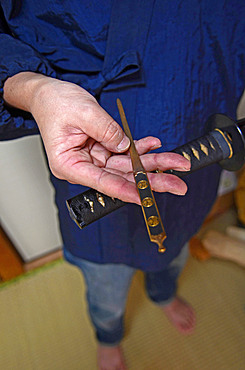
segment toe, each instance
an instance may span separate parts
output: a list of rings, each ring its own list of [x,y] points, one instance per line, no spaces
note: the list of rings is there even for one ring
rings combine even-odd
[[[195,327],[196,318],[195,317],[195,313],[192,307],[186,302],[182,299],[178,297],[176,297],[169,305],[163,308],[164,311],[167,317],[171,323],[175,326],[177,330],[183,334],[188,334],[192,333]]]

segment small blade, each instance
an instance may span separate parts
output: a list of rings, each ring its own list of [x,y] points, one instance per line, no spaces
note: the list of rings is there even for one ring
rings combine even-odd
[[[141,205],[150,240],[158,245],[158,251],[162,253],[167,249],[163,245],[166,235],[158,209],[156,203],[153,193],[151,189],[147,174],[143,166],[133,140],[128,124],[124,110],[121,101],[117,98],[117,104],[120,116],[125,133],[130,140],[130,146],[129,150],[131,158],[134,176],[137,188],[137,190],[141,200]]]
[[[134,173],[141,171],[145,171],[135,146],[134,141],[132,137],[131,132],[129,128],[125,113],[121,102],[120,99],[117,99],[117,104],[120,116],[124,131],[127,136],[130,140],[130,146],[129,150],[130,154]]]

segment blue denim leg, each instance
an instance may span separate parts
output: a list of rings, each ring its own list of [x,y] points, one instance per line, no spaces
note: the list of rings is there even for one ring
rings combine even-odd
[[[88,307],[91,319],[96,331],[96,336],[99,342],[108,345],[115,345],[119,343],[123,336],[123,319],[128,291],[135,269],[122,264],[99,264],[90,262],[74,256],[66,250],[64,250],[64,256],[66,260],[80,268],[84,276],[87,287],[87,295]]]
[[[148,295],[151,300],[159,305],[163,306],[171,302],[174,298],[176,294],[177,286],[177,279],[181,272],[187,260],[188,256],[188,242],[183,248],[180,253],[169,265],[166,269],[158,272],[153,272],[145,273],[145,282],[146,288]]]

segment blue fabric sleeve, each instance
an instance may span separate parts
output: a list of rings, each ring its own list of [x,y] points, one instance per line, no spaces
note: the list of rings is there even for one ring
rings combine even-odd
[[[23,136],[35,134],[39,133],[38,128],[31,114],[8,106],[4,103],[3,96],[3,86],[7,78],[24,71],[30,71],[39,73],[54,77],[57,76],[45,58],[28,45],[14,38],[14,35],[8,34],[2,14],[0,13],[1,20],[0,21],[0,140],[5,140],[14,139]]]

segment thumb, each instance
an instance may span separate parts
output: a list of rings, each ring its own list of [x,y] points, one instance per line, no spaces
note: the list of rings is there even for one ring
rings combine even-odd
[[[96,140],[101,143],[104,147],[110,151],[117,153],[124,152],[128,149],[130,145],[130,141],[120,126],[102,107],[98,105],[98,109],[96,113],[94,112],[97,117],[95,121],[97,126],[97,130],[91,136]]]

